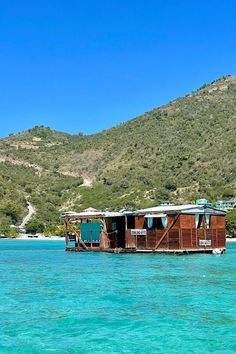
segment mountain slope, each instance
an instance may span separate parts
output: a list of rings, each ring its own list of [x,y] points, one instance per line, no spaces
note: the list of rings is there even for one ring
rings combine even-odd
[[[91,136],[63,134],[43,127],[36,127],[22,133],[0,140],[0,190],[2,202],[0,202],[0,220],[10,218],[15,222],[19,222],[23,214],[27,214],[27,199],[36,209],[37,217],[47,224],[58,221],[59,209],[81,209],[91,206],[99,208],[133,208],[152,205],[168,199],[177,202],[189,202],[202,195],[211,199],[235,197],[236,183],[235,179],[236,165],[235,141],[236,121],[236,76],[227,76],[215,81],[209,85],[205,85],[195,92],[111,129]],[[6,201],[17,204],[18,209],[14,221],[11,216],[6,216],[3,205]]]

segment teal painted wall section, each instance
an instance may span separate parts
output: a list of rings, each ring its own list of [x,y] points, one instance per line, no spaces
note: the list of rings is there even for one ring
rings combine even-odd
[[[81,237],[83,241],[87,241],[90,242],[91,234],[92,232],[92,239],[95,243],[96,242],[100,241],[100,233],[102,226],[100,223],[82,223],[80,226],[81,233]]]

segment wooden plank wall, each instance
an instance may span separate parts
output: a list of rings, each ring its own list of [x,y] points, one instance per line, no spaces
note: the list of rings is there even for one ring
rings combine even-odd
[[[195,230],[193,229],[188,229],[185,228],[181,229],[181,238],[180,242],[181,244],[181,248],[185,249],[188,248],[195,248],[197,244],[196,235]]]
[[[180,222],[180,228],[185,229],[183,228],[190,229],[195,229],[195,215],[181,215],[179,216]]]
[[[198,244],[200,239],[211,240],[211,246],[205,246],[206,249],[225,247],[225,218],[222,216],[211,216],[211,224],[209,229],[195,229],[195,215],[181,215],[180,216],[176,223],[169,232],[160,244],[159,249],[193,249],[204,248]],[[126,230],[126,248],[153,249],[162,236],[165,229],[159,230],[147,230],[147,236],[131,236],[131,230]],[[143,217],[135,217],[135,228],[145,228],[145,221]],[[174,216],[168,216],[168,223],[172,222]]]
[[[157,231],[155,230],[148,230],[147,233],[147,249],[153,249],[155,247],[157,240]]]
[[[124,247],[129,248],[136,248],[137,243],[136,238],[136,236],[131,235],[131,231],[132,230],[128,229],[126,231],[126,246]]]
[[[145,220],[144,216],[136,216],[135,219],[135,228],[137,229],[141,229],[145,228]]]
[[[168,243],[169,249],[174,249],[178,250],[180,247],[180,231],[181,230],[177,229],[174,228],[170,230],[168,234]]]

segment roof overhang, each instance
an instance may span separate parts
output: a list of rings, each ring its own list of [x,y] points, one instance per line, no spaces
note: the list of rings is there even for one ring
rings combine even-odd
[[[155,214],[151,213],[144,215],[145,218],[160,218],[165,217],[168,215],[164,213]]]
[[[85,211],[87,212],[73,213],[68,213],[62,214],[62,217],[70,219],[77,219],[75,220],[82,219],[99,219],[116,217],[120,217],[125,216],[123,213],[119,212],[114,212],[90,211]]]
[[[226,214],[225,210],[215,208],[213,207],[202,205],[197,205],[193,204],[195,205],[184,205],[164,206],[160,206],[149,208],[138,210],[136,211],[136,215],[144,215],[144,216],[148,214],[157,215],[163,213],[168,215],[179,214],[201,214],[220,215],[225,216]]]
[[[226,211],[212,207],[203,205],[195,205],[188,204],[190,205],[179,205],[169,206],[171,205],[163,206],[158,206],[150,208],[142,209],[133,212],[129,211],[114,212],[92,211],[85,211],[77,213],[78,212],[66,212],[61,214],[61,217],[66,218],[71,220],[88,219],[100,219],[120,217],[129,216],[137,216],[141,215],[145,217],[155,217],[153,218],[163,217],[167,215],[186,214],[204,214],[224,216],[226,215]]]

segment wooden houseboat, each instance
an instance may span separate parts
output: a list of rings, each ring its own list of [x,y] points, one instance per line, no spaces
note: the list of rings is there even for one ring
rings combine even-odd
[[[197,252],[212,253],[216,248],[224,253],[226,246],[225,211],[204,205],[164,205],[156,207],[138,210],[133,212],[111,212],[89,211],[78,213],[66,213],[63,215],[65,226],[66,251],[97,251],[134,253],[139,252],[151,252],[182,253]]]

